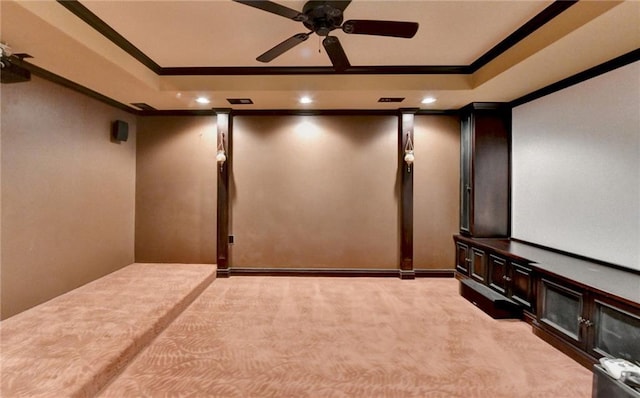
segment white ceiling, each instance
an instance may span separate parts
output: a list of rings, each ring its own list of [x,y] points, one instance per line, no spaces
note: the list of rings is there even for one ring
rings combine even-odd
[[[214,108],[257,109],[394,109],[401,107],[419,107],[423,109],[455,109],[474,101],[509,101],[640,47],[640,2],[580,1],[472,74],[402,74],[238,75],[160,75],[149,68],[55,1],[4,1],[0,2],[1,22],[1,41],[11,46],[14,52],[31,54],[30,63],[63,77],[123,104],[142,102],[162,110],[189,110]],[[330,62],[316,35],[268,64],[255,61],[258,55],[295,34],[309,31],[298,22],[231,1],[83,1],[83,5],[162,68],[185,67],[331,67]],[[345,19],[373,19],[411,21],[420,23],[418,33],[411,39],[346,34],[338,30],[333,33],[340,39],[352,66],[468,66],[550,5],[550,1],[390,1],[354,0],[345,11]],[[252,98],[254,105],[230,105],[225,98]],[[291,9],[302,10],[305,1],[278,1]],[[403,103],[377,103],[379,97],[405,97]],[[314,102],[305,106],[296,102],[301,95],[310,95]],[[199,95],[211,98],[211,104],[201,105],[194,101]],[[426,96],[435,96],[438,102],[428,105],[419,103]]]

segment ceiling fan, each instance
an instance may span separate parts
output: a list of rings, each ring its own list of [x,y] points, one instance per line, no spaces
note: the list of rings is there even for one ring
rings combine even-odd
[[[419,24],[415,22],[372,20],[349,20],[343,23],[343,12],[352,0],[336,1],[327,1],[311,0],[306,2],[301,12],[271,1],[253,0],[233,0],[236,2],[266,11],[302,23],[310,31],[306,33],[299,33],[283,41],[256,58],[260,62],[267,63],[306,40],[313,33],[325,37],[322,43],[336,71],[343,71],[350,67],[350,63],[338,38],[329,34],[334,30],[339,29],[348,34],[356,34],[386,36],[405,38],[412,38],[417,32]]]

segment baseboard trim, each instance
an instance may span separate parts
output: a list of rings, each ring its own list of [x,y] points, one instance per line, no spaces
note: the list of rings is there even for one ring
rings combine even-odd
[[[230,276],[282,276],[305,277],[399,277],[399,270],[395,269],[359,269],[315,268],[254,268],[232,267],[230,270]]]
[[[433,278],[453,278],[455,275],[455,270],[451,269],[414,269],[415,277],[418,278],[422,278],[426,277]]]
[[[424,277],[451,278],[455,276],[455,271],[446,269],[417,269],[408,271],[396,269],[381,269],[337,268],[263,268],[234,267],[227,269],[218,269],[218,277],[241,276],[282,276],[305,277],[393,277],[403,279],[413,279],[417,277],[424,278]]]
[[[229,278],[230,276],[230,269],[228,268],[219,268],[218,270],[217,268],[216,277],[219,278]]]
[[[398,269],[398,274],[400,278],[401,279],[405,279],[409,280],[411,279],[415,279],[415,273],[413,269],[408,270],[404,270],[400,269],[399,271]]]

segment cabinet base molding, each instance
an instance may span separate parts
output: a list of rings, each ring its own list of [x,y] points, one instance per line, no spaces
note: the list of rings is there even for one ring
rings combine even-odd
[[[568,356],[570,357],[588,369],[591,370],[594,364],[598,362],[597,360],[578,348],[564,341],[560,338],[548,332],[540,326],[538,322],[534,320],[532,324],[532,330],[534,334]]]
[[[522,320],[531,325],[532,325],[535,320],[536,320],[535,315],[527,311],[523,311]]]
[[[518,304],[506,297],[494,291],[485,285],[479,283],[469,278],[466,278],[460,281],[460,295],[466,299],[495,319],[500,319],[513,318],[520,319],[522,315],[522,310]]]

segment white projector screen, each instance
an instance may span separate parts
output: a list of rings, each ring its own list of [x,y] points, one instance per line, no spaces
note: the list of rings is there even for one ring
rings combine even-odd
[[[640,271],[640,62],[635,62],[565,89],[513,108],[512,143],[512,236],[518,239],[604,261]]]

